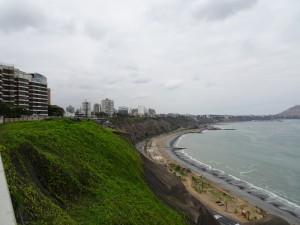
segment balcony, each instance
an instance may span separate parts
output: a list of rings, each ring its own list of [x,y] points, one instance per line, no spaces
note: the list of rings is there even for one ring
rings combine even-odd
[[[17,102],[17,105],[22,106],[26,108],[29,108],[29,104],[24,102],[25,103],[21,102]]]
[[[6,103],[14,104],[15,103],[14,99],[9,99],[3,98],[3,101]]]
[[[45,101],[47,101],[47,98],[43,97],[35,96],[31,96],[30,94],[29,98],[34,101],[40,100]]]
[[[48,85],[42,85],[44,84],[37,85],[40,83],[34,84],[31,82],[29,84],[30,87],[35,88],[33,87],[38,88],[45,88],[46,90],[47,86]]]
[[[29,80],[24,80],[16,79],[14,80],[18,83],[22,83],[28,85],[29,85]]]
[[[29,89],[28,85],[24,84],[16,83],[18,84],[15,84],[16,87],[25,88]]]
[[[2,73],[3,77],[3,78],[12,79],[14,80],[14,75],[12,74],[13,75]]]
[[[31,91],[30,96],[40,98],[47,98],[48,95],[47,94],[39,93],[32,93]]]
[[[30,105],[33,106],[47,106],[49,105],[45,102],[34,102],[30,101]]]
[[[30,92],[33,93],[38,93],[43,92],[44,93],[48,93],[47,90],[43,89],[35,89],[29,88]]]
[[[29,97],[26,95],[18,95],[17,94],[16,99],[26,99],[24,100],[29,101]]]
[[[15,88],[16,91],[20,91],[29,93],[29,89],[24,88],[20,87]]]
[[[36,105],[38,106],[34,105],[30,107],[33,108],[37,108],[35,109],[45,108],[45,105]]]
[[[11,82],[7,82],[3,81],[3,85],[5,85],[11,87],[15,87],[15,83]]]
[[[28,101],[25,99],[15,99],[15,100],[18,104],[22,103],[23,104],[29,105],[29,101]]]

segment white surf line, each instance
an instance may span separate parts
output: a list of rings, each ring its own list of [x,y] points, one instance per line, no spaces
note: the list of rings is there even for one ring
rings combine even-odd
[[[6,179],[2,161],[1,154],[0,155],[0,224],[11,225],[17,225],[14,212],[8,187]]]

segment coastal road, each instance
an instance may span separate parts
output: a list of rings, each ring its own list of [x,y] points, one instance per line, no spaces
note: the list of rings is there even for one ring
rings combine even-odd
[[[214,216],[216,220],[218,220],[221,225],[238,225],[240,224],[236,221],[219,213],[216,211],[209,208],[208,207],[209,212]]]

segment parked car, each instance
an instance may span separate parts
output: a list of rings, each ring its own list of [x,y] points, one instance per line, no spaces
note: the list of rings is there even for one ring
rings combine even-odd
[[[217,219],[221,218],[223,216],[219,215],[214,215],[214,218]]]

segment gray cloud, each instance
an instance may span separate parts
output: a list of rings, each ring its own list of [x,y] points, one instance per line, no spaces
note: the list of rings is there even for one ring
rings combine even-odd
[[[150,79],[146,78],[136,78],[138,79],[134,79],[132,82],[136,84],[145,84],[150,82]]]
[[[147,93],[140,93],[140,94],[132,96],[131,99],[131,100],[135,100],[138,101],[146,99],[150,97],[151,96]]]
[[[90,90],[94,88],[95,88],[95,86],[86,84],[81,84],[83,85],[79,85],[79,89]]]
[[[183,80],[179,79],[171,79],[167,81],[162,84],[163,87],[167,90],[174,90],[180,88],[185,82]]]
[[[108,28],[105,27],[98,23],[92,22],[94,21],[90,21],[85,23],[84,32],[91,37],[97,40],[99,40],[103,38],[107,33],[108,32]]]
[[[194,11],[194,15],[199,18],[201,19],[212,20],[223,20],[238,13],[238,12],[249,9],[255,5],[258,1],[258,0],[209,0],[197,7],[200,7]]]
[[[45,25],[46,21],[46,19],[39,8],[32,4],[27,4],[22,1],[18,1],[12,0],[11,1],[7,1],[7,4],[2,4],[0,8],[0,29],[4,32],[11,32],[21,30],[28,28],[36,29],[40,29]]]
[[[116,85],[120,83],[125,79],[121,78],[118,78],[116,79],[111,79],[104,82],[106,84],[112,86]]]
[[[0,61],[15,64],[17,68],[27,72],[35,71],[47,76],[53,103],[64,107],[70,104],[78,107],[85,98],[93,103],[98,102],[107,97],[115,100],[116,108],[120,105],[135,107],[139,104],[155,108],[158,113],[176,112],[198,114],[204,113],[231,114],[250,114],[276,113],[291,105],[298,104],[300,94],[299,59],[300,45],[298,20],[300,13],[300,1],[294,0],[238,0],[188,0],[134,1],[134,8],[126,1],[104,1],[89,0],[89,5],[79,0],[68,0],[0,0],[0,42],[1,56]],[[175,103],[180,101],[183,105],[179,106]]]
[[[123,66],[120,68],[131,71],[136,72],[140,70],[138,66],[133,64],[130,64]]]
[[[208,88],[216,86],[218,84],[216,82],[208,81],[209,82],[204,82],[204,86]]]

